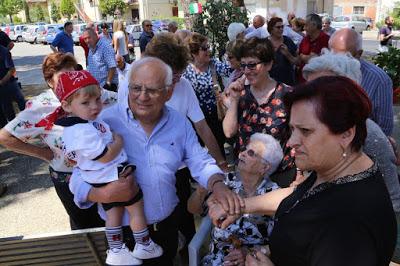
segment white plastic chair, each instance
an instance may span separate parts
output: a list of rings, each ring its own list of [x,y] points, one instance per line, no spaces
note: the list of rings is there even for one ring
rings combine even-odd
[[[201,258],[199,253],[202,246],[204,242],[207,238],[209,235],[212,228],[212,223],[210,218],[208,215],[202,219],[200,226],[188,246],[189,258],[189,266],[196,266],[200,265],[200,262]]]

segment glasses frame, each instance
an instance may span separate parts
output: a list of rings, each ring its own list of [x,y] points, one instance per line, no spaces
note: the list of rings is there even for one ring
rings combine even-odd
[[[240,68],[241,70],[245,70],[246,66],[249,70],[255,70],[257,67],[257,65],[262,64],[264,64],[264,62],[260,61],[256,63],[240,63]]]
[[[155,89],[153,88],[147,88],[142,85],[134,84],[129,84],[128,87],[130,93],[131,91],[133,95],[138,96],[143,92],[149,96],[150,98],[154,98],[159,96],[162,92],[168,88],[170,86],[167,86]],[[138,89],[139,87],[140,89],[140,90]],[[135,87],[137,88],[134,88]]]

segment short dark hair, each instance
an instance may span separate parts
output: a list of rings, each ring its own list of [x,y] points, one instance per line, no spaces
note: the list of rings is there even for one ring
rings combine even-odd
[[[248,39],[243,43],[240,55],[240,58],[247,57],[254,57],[258,58],[261,62],[268,63],[274,60],[274,52],[273,47],[271,43],[267,38],[262,39],[256,38],[258,37],[255,37]]]
[[[186,39],[187,45],[189,49],[190,54],[197,54],[199,51],[201,46],[204,42],[208,40],[207,37],[201,34],[194,32],[191,36]]]
[[[101,27],[100,25],[101,29],[108,29],[109,27],[107,23],[105,22],[101,23]]]
[[[268,21],[267,28],[267,29],[270,34],[273,28],[278,22],[282,22],[283,24],[283,22],[282,18],[278,17],[273,17]]]
[[[313,14],[310,14],[306,16],[306,20],[308,20],[314,24],[317,28],[317,29],[321,30],[322,28],[322,21],[321,17],[317,14],[311,13]]]
[[[355,151],[359,151],[364,144],[367,135],[366,120],[369,116],[371,112],[372,106],[370,99],[363,89],[356,83],[347,77],[335,76],[328,76],[318,78],[314,80],[294,87],[292,91],[288,92],[284,97],[284,103],[290,115],[292,105],[297,102],[305,100],[314,104],[317,118],[325,125],[326,125],[332,134],[341,134],[348,130],[354,126],[356,130],[354,138],[351,143],[351,148]]]
[[[64,28],[64,30],[67,26],[72,25],[72,22],[68,21],[66,23],[65,21]]]
[[[188,51],[186,46],[182,42],[175,34],[168,32],[163,32],[155,35],[147,45],[145,51],[145,56],[150,56],[159,58],[171,67],[173,71],[184,71],[188,65],[189,57]]]

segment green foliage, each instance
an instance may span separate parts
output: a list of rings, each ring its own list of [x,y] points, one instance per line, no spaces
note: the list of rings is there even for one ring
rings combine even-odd
[[[68,20],[70,20],[72,15],[75,13],[75,8],[72,0],[61,0],[60,5],[60,12],[63,16],[67,17]]]
[[[61,19],[60,11],[59,8],[55,2],[52,2],[51,5],[51,19],[55,22],[59,22],[57,21]]]
[[[159,17],[155,17],[154,20],[172,21],[175,21],[178,25],[178,29],[184,29],[185,27],[185,19],[180,17],[165,17],[161,16]]]
[[[16,15],[12,16],[12,19],[15,24],[17,24],[22,23],[22,19]]]
[[[43,9],[42,6],[38,5],[38,6],[33,7],[31,11],[32,20],[35,22],[41,22],[45,21],[45,14]]]
[[[227,29],[230,23],[235,22],[240,22],[246,24],[248,23],[247,11],[243,11],[239,8],[234,6],[231,0],[208,0],[203,7],[203,13],[196,15],[194,21],[193,30],[206,36],[207,36],[213,48],[213,54],[217,53],[221,56],[223,52],[228,41],[227,33]]]
[[[22,0],[1,0],[0,3],[0,14],[4,15],[8,15],[10,19],[10,22],[13,22],[12,17],[14,15],[19,13],[23,8],[24,1]]]
[[[381,68],[389,75],[392,80],[394,89],[395,88],[400,87],[400,49],[395,48],[393,47],[389,47],[389,51],[387,52],[380,53],[376,56],[373,59],[374,63]]]
[[[126,7],[126,5],[123,0],[100,0],[100,2],[99,6],[100,10],[104,17],[104,15],[107,15],[114,16],[114,12],[118,9],[121,11],[121,15],[123,13]]]

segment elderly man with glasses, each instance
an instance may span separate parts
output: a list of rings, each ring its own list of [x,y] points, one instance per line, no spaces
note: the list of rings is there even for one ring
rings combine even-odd
[[[117,104],[103,111],[101,115],[102,119],[107,122],[114,131],[122,136],[124,140],[124,148],[127,152],[129,162],[138,166],[135,174],[137,183],[143,191],[144,207],[151,237],[156,242],[164,249],[164,255],[158,258],[143,262],[147,265],[173,265],[173,259],[176,253],[178,242],[178,212],[177,207],[179,200],[176,194],[175,184],[176,180],[175,173],[185,163],[198,183],[213,193],[219,202],[231,213],[239,213],[242,201],[224,185],[222,172],[217,165],[214,159],[199,144],[195,133],[189,120],[176,111],[164,105],[172,95],[172,69],[159,59],[152,57],[147,57],[133,63],[129,79],[128,96]],[[73,175],[70,187],[75,196],[75,202],[83,208],[96,202],[123,201],[125,197],[118,191],[113,192],[113,186],[95,188],[83,181],[78,174]],[[132,191],[137,191],[137,186],[131,183]],[[124,224],[129,225],[129,219],[125,215]],[[102,209],[99,214],[104,215]]]
[[[139,40],[139,44],[141,53],[143,53],[145,50],[146,46],[150,41],[153,38],[154,34],[152,26],[153,26],[151,21],[149,20],[144,20],[142,23],[143,32],[142,33],[140,36]]]

